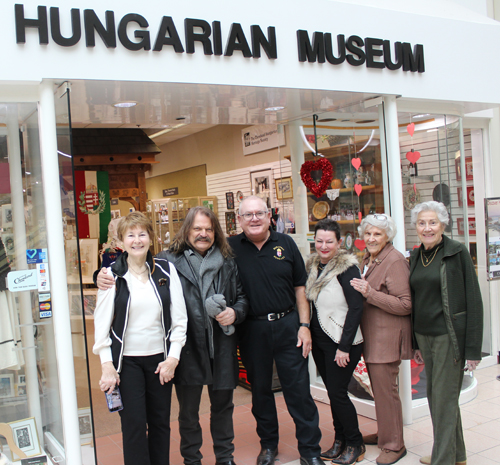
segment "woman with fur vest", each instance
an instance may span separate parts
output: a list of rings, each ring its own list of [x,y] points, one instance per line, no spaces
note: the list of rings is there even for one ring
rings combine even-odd
[[[336,221],[325,219],[318,222],[315,228],[315,243],[316,253],[311,256],[306,265],[308,276],[306,287],[306,294],[311,306],[311,318],[310,327],[312,339],[312,354],[319,372],[326,386],[329,397],[335,433],[335,441],[331,449],[322,453],[322,459],[331,460],[335,464],[351,464],[363,460],[366,449],[359,428],[356,410],[348,395],[348,384],[361,356],[363,338],[359,328],[363,306],[363,296],[350,285],[350,280],[361,277],[356,257],[341,249],[340,227]]]

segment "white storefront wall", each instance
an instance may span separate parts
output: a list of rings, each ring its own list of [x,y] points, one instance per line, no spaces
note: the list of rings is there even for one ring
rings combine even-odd
[[[105,4],[96,0],[52,0],[47,6],[49,44],[40,46],[37,28],[26,28],[26,43],[16,44],[15,2],[5,1],[0,2],[0,38],[5,66],[0,67],[0,102],[39,101],[41,116],[48,114],[45,105],[53,106],[53,100],[47,97],[48,79],[57,82],[76,80],[92,80],[195,83],[302,89],[319,89],[398,96],[405,107],[430,106],[459,115],[500,105],[500,90],[494,65],[493,47],[500,42],[500,24],[480,14],[482,7],[473,11],[448,1],[422,1],[391,10],[392,1],[373,2],[359,0],[354,2],[319,0],[305,3],[294,0],[256,1],[235,4],[232,0],[176,2],[137,2],[110,0]],[[126,49],[117,37],[117,48],[107,48],[97,33],[95,47],[87,47],[84,23],[84,10],[92,9],[104,24],[106,10],[114,12],[116,28],[125,15],[135,13],[145,18],[150,26],[140,29],[132,22],[127,29],[128,38],[134,43],[134,30],[148,31],[153,49],[163,15],[172,18],[184,49],[186,45],[184,26],[186,17],[209,22],[220,21],[223,50],[233,23],[240,23],[247,40],[251,43],[251,25],[258,25],[267,37],[267,27],[275,27],[277,43],[277,59],[269,59],[263,51],[261,58],[244,58],[238,50],[231,56],[204,55],[202,45],[196,41],[194,53],[175,53],[171,46],[165,45],[161,51],[144,50],[132,51]],[[337,34],[390,40],[392,52],[396,41],[424,45],[425,73],[369,68],[364,65],[356,67],[345,62],[339,65],[298,62],[297,30],[307,30],[311,39],[314,32],[332,33],[335,52]],[[66,464],[81,464],[74,394],[62,389],[63,422],[66,447]],[[477,120],[488,136],[484,143],[486,173],[500,172],[500,158],[491,156],[500,150],[500,112],[494,108],[491,118]],[[82,37],[74,46],[64,47],[56,44],[50,34],[50,7],[59,7],[62,36],[72,36],[70,9],[79,9]],[[46,121],[41,127],[42,164],[47,169],[53,168],[55,125]],[[71,353],[71,340],[66,332],[68,321],[59,320],[60,331],[56,331],[59,352]],[[25,19],[38,19],[39,1],[27,0],[23,2]],[[44,195],[56,205],[59,197],[58,184],[45,182]],[[500,185],[486,175],[485,196],[500,196]],[[50,261],[50,274],[55,281],[65,267],[63,255],[57,262]],[[498,309],[498,286],[495,281],[490,287],[490,304]],[[493,331],[493,350],[498,351],[498,330]],[[65,296],[61,295],[60,307],[68,307]],[[67,367],[59,367],[60,373],[72,365],[66,355]],[[497,312],[493,312],[493,324],[498,321]]]

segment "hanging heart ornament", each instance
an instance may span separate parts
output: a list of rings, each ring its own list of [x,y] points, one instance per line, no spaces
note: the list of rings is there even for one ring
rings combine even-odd
[[[360,158],[353,158],[351,161],[352,164],[356,170],[358,170],[362,163]]]
[[[320,158],[317,160],[304,162],[301,167],[300,174],[301,178],[308,190],[314,194],[318,198],[322,196],[330,186],[333,176],[333,168],[330,162],[325,158]],[[316,171],[322,170],[322,175],[318,184],[311,178],[311,171]]]
[[[356,184],[354,187],[354,189],[356,193],[358,196],[359,197],[362,191],[362,186],[360,184]]]
[[[407,131],[410,136],[413,136],[415,129],[415,124],[413,123],[411,123],[407,125]]]
[[[356,239],[354,242],[355,247],[362,252],[366,247],[365,241],[360,239]]]
[[[421,156],[420,152],[416,151],[412,150],[406,153],[406,158],[410,163],[414,164],[419,160]]]

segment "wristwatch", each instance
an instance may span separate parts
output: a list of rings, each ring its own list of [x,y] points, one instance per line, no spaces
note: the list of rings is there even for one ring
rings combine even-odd
[[[310,324],[308,323],[300,323],[300,327],[305,327],[310,328]]]

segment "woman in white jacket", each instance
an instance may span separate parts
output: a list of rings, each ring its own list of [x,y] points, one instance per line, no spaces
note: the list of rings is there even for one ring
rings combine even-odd
[[[363,460],[366,449],[359,428],[356,411],[348,395],[348,384],[362,354],[362,336],[359,328],[363,306],[363,296],[350,285],[351,278],[361,278],[356,257],[341,249],[340,228],[336,221],[325,219],[318,222],[315,228],[315,243],[316,253],[311,256],[307,263],[308,279],[306,285],[306,295],[311,304],[311,320],[312,352],[315,363],[326,386],[330,402],[335,432],[335,441],[331,449],[322,453],[322,458],[336,464],[350,464]]]
[[[124,457],[125,465],[153,465],[169,463],[171,383],[186,338],[187,316],[181,284],[175,267],[165,259],[153,259],[148,249],[154,235],[150,221],[141,212],[134,212],[125,217],[118,226],[118,237],[124,244],[125,251],[110,267],[116,286],[104,291],[99,290],[95,314],[95,344],[92,351],[100,356],[102,367],[102,376],[99,383],[101,390],[111,393],[116,385],[120,386],[123,408],[120,412],[122,428]]]

